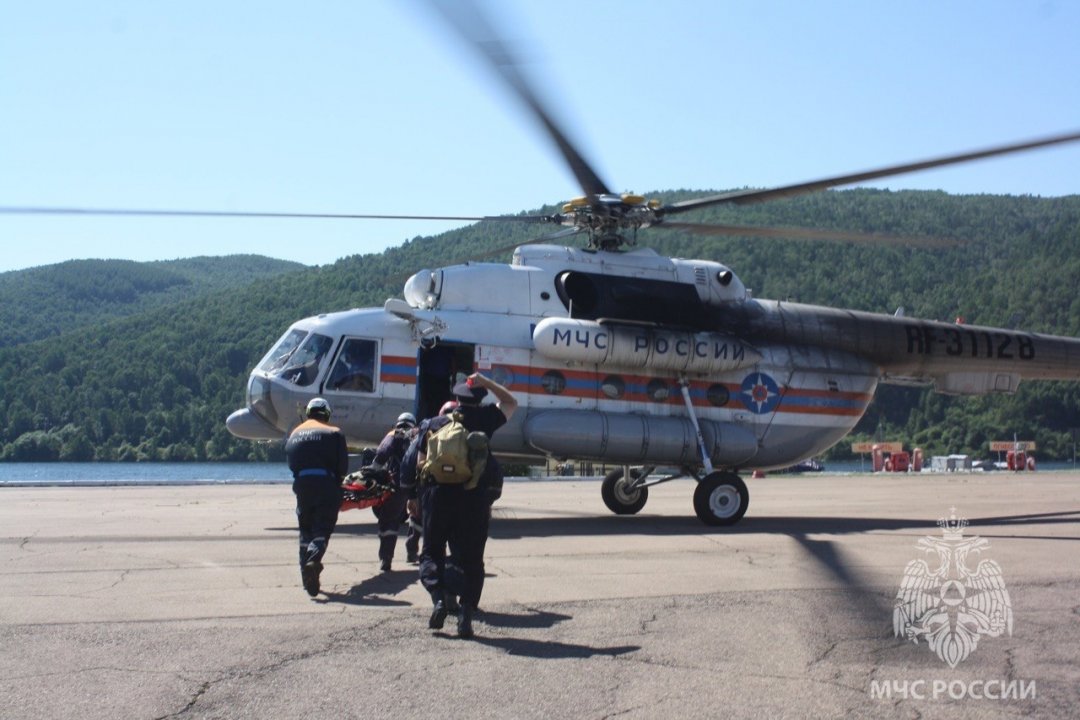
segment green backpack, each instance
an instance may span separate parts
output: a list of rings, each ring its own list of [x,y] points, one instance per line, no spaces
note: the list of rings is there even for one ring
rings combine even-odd
[[[469,432],[462,423],[463,416],[457,412],[450,414],[450,421],[428,435],[426,459],[421,469],[421,477],[431,477],[437,484],[461,484],[470,490],[476,487],[485,468],[488,454],[488,437],[482,432]]]

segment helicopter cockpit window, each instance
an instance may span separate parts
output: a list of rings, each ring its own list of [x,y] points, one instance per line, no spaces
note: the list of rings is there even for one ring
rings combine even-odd
[[[284,368],[289,358],[308,332],[298,329],[291,329],[267,355],[259,367],[262,372],[274,372]]]
[[[306,386],[312,384],[318,376],[321,364],[329,351],[333,343],[330,337],[312,333],[303,343],[288,359],[287,365],[279,374],[284,380],[300,386]]]
[[[327,390],[361,392],[372,392],[374,388],[375,367],[377,344],[374,340],[356,339],[347,339],[338,357],[326,386]]]

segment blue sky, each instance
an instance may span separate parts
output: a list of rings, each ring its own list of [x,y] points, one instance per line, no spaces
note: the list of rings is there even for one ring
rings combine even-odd
[[[532,118],[419,0],[344,2],[67,2],[40,0],[0,4],[0,205],[473,215],[516,213],[580,194],[572,177]],[[497,3],[498,19],[531,63],[528,70],[589,162],[612,189],[639,191],[773,186],[1080,129],[1080,2],[858,2],[549,1]],[[147,260],[254,252],[317,266],[448,228],[437,222],[164,219],[0,216],[0,272],[90,256]],[[954,193],[1062,195],[1080,193],[1080,144],[896,178],[877,186],[942,189]]]

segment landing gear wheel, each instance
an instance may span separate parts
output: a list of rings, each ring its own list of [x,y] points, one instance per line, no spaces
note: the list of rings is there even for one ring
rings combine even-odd
[[[714,472],[700,480],[695,490],[693,502],[696,514],[705,524],[713,526],[727,526],[735,524],[744,516],[749,503],[749,494],[746,485],[738,475],[728,472]]]
[[[624,470],[620,468],[609,472],[605,477],[602,483],[601,490],[602,498],[606,506],[614,513],[620,515],[629,515],[638,513],[646,504],[648,497],[648,489],[644,487],[629,489],[630,479],[624,477]]]

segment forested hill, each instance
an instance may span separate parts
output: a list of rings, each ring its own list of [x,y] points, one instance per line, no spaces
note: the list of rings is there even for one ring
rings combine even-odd
[[[158,307],[175,304],[217,290],[242,287],[257,279],[270,277],[304,268],[301,264],[252,255],[238,255],[222,257],[200,257],[180,260],[142,263],[122,260],[76,260],[18,271],[0,273],[0,348],[55,336],[81,327],[99,324],[115,318],[131,316]]]
[[[538,237],[536,226],[478,224],[432,238],[420,237],[380,254],[345,258],[334,264],[256,280],[242,288],[217,291],[0,351],[0,459],[234,460],[279,457],[280,447],[235,440],[225,430],[224,417],[242,405],[246,377],[251,368],[294,320],[322,312],[382,304],[387,297],[400,297],[405,277],[422,267],[435,267]],[[890,313],[902,304],[908,315],[977,323],[1080,336],[1080,197],[951,196],[940,192],[859,190],[833,192],[743,209],[713,209],[685,219],[737,223],[802,226],[950,237],[968,241],[959,247],[933,251],[822,242],[775,241],[694,236],[657,230],[642,232],[640,242],[672,255],[720,260],[731,266],[758,296]],[[1080,427],[1080,383],[1024,383],[1016,396],[966,399],[945,397],[918,389],[883,387],[856,432],[918,444],[930,452],[971,452],[986,456],[986,440],[1019,436],[1039,442],[1039,457],[1071,457],[1070,428]],[[690,192],[661,193],[666,202],[690,196]],[[504,261],[511,257],[508,249],[490,259]]]

